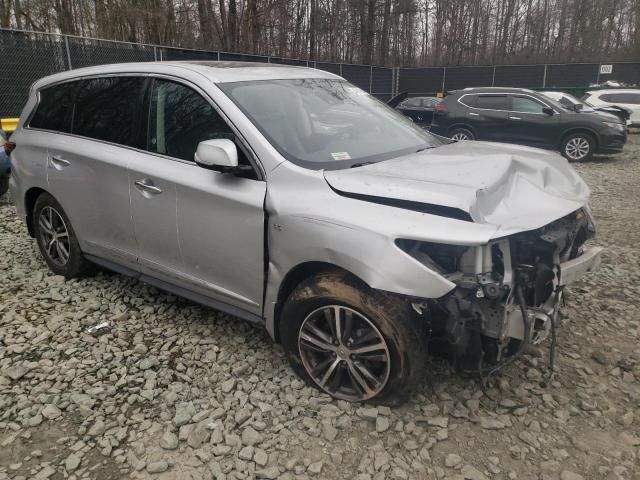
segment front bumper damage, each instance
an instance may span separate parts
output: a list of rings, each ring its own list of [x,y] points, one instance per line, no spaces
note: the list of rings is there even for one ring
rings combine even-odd
[[[541,343],[559,326],[564,287],[598,268],[602,252],[600,247],[584,248],[584,242],[594,234],[595,228],[588,209],[581,209],[539,230],[518,234],[495,241],[487,245],[470,248],[463,253],[457,264],[458,270],[445,276],[457,285],[454,290],[438,300],[430,310],[441,330],[433,333],[443,335],[451,347],[456,365],[466,371],[478,371],[487,366],[500,365],[524,350],[527,345]]]

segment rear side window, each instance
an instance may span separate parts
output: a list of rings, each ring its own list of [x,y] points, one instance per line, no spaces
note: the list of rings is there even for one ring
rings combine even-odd
[[[106,77],[81,81],[77,95],[73,118],[72,133],[91,138],[139,148],[144,148],[144,140],[140,132],[143,98],[146,79],[141,77]]]
[[[610,93],[608,94],[604,94],[599,97],[601,100],[612,103],[635,104],[640,104],[640,94],[632,93]]]
[[[29,124],[30,127],[62,132],[69,133],[71,129],[71,122],[73,103],[73,93],[78,82],[73,82],[53,86],[44,89],[39,92],[39,96],[40,100],[36,110]]]
[[[195,152],[199,142],[210,139],[223,138],[234,139],[233,132],[230,128],[209,102],[194,90],[182,84],[163,80],[155,80],[153,86],[149,116],[148,143],[147,149],[152,152],[163,154],[176,158],[193,162]]]
[[[476,101],[475,107],[483,109],[500,110],[507,110],[507,95],[478,95]]]
[[[474,107],[475,105],[476,99],[476,95],[463,95],[459,100],[459,102],[466,106],[470,107]]]
[[[543,113],[544,106],[540,103],[530,98],[526,97],[512,96],[512,111],[516,112],[527,113]]]
[[[419,97],[415,97],[413,98],[409,98],[402,102],[402,106],[407,107],[413,107],[413,108],[422,106],[421,105],[421,98]]]

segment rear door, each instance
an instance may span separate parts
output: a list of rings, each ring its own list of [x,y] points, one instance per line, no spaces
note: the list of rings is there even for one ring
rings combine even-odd
[[[251,165],[235,132],[210,101],[196,86],[177,81],[155,78],[149,99],[147,149],[146,158],[130,163],[132,207],[141,271],[218,301],[261,315],[264,275],[264,203],[266,183],[258,178],[256,171],[250,169],[242,176],[205,169],[195,164],[194,155],[199,141],[216,138],[230,138],[238,145],[239,162]]]
[[[67,214],[80,240],[83,251],[132,268],[136,267],[136,245],[131,217],[127,163],[131,158],[143,154],[135,149],[140,147],[143,139],[139,119],[146,81],[145,77],[111,76],[89,79],[70,83],[68,87],[73,96],[73,107],[70,122],[70,135],[52,135],[48,144],[47,163],[47,179],[50,193],[59,201]],[[41,93],[43,100],[47,95],[46,91]],[[32,122],[37,123],[37,113]]]
[[[527,95],[509,95],[510,99],[509,123],[505,130],[505,136],[508,142],[539,147],[548,147],[555,146],[556,141],[558,120],[559,116],[557,112],[551,116],[542,110],[549,107],[537,99]]]
[[[478,93],[472,103],[465,103],[465,96],[461,97],[460,102],[470,107],[467,112],[466,121],[474,128],[477,140],[502,141],[506,141],[504,133],[504,129],[508,121],[508,99],[506,94],[490,94]]]
[[[418,97],[414,97],[412,98],[408,98],[401,103],[398,108],[403,114],[409,117],[416,123],[420,124],[425,123],[424,118],[424,108],[422,105],[422,98]],[[431,119],[429,117],[429,124]]]

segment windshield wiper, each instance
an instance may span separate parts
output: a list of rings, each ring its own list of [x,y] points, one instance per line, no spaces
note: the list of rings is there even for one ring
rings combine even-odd
[[[367,165],[373,164],[375,162],[363,162],[361,163],[357,163],[353,164],[348,168],[354,168],[361,167]]]

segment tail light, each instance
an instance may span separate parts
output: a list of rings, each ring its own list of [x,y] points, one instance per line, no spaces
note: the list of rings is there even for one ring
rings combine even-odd
[[[442,103],[438,103],[435,107],[434,110],[436,113],[443,114],[448,112],[447,106]]]

